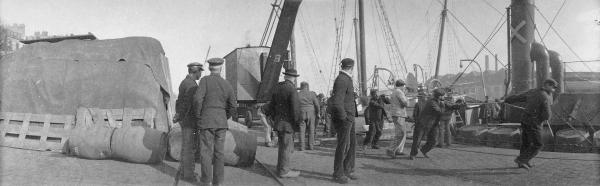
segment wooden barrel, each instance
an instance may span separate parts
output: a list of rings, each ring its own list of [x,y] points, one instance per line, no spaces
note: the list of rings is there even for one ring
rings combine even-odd
[[[257,143],[256,136],[249,133],[247,127],[239,123],[235,122],[231,120],[228,120],[228,125],[229,129],[227,132],[225,141],[224,156],[225,164],[231,166],[250,166],[254,163],[256,152],[257,147]]]
[[[460,141],[468,143],[473,143],[478,144],[484,141],[485,141],[485,135],[481,135],[483,134],[487,131],[495,128],[482,125],[467,125],[469,126],[465,126],[458,129],[457,138],[456,136],[457,141]]]
[[[255,157],[257,146],[256,136],[248,133],[248,128],[240,123],[235,122],[231,120],[228,120],[228,125],[229,129],[226,133],[224,148],[224,160],[226,165],[231,166],[249,166],[253,164]],[[181,154],[182,139],[181,128],[175,127],[171,129],[168,135],[169,137],[169,155],[174,159],[179,161]]]
[[[90,127],[77,127],[71,131],[69,138],[65,144],[64,154],[75,156],[82,158],[91,159],[105,159],[110,158],[111,154],[110,141],[111,143],[111,135],[113,134],[114,128],[110,128],[102,126],[95,126]]]
[[[508,148],[512,148],[519,144],[520,142],[520,137],[521,137],[519,128],[515,126],[516,127],[500,127],[486,131],[484,135],[486,136],[486,145],[488,146],[495,147]]]
[[[556,132],[555,146],[555,150],[559,152],[589,152],[591,144],[586,140],[590,136],[587,130],[581,129],[574,130],[574,129],[569,128],[565,129]]]
[[[154,129],[138,126],[119,128],[114,131],[111,142],[111,148],[113,153],[113,157],[127,161],[137,163],[157,163],[163,160],[167,150],[167,136],[164,132]]]
[[[168,134],[168,148],[169,156],[175,160],[179,161],[181,157],[182,143],[183,138],[182,135],[182,129],[177,124],[177,127],[172,127]]]

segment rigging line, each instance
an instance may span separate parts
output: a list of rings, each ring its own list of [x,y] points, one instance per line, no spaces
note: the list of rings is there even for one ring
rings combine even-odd
[[[571,61],[567,61],[562,63],[574,63],[585,62],[583,63],[588,62],[600,62],[600,59],[596,59],[592,60],[585,60]]]
[[[487,0],[483,0],[484,3],[495,10],[497,13],[501,14],[503,14],[501,13],[506,11],[501,11],[495,7],[490,4]]]
[[[377,54],[378,62],[384,61],[381,58],[381,52],[379,44],[379,39],[378,35],[380,34],[373,34],[375,35],[375,41],[377,49],[378,56]],[[377,33],[377,28],[375,24],[373,22],[373,28],[375,31],[375,33]],[[374,14],[375,14],[375,11],[371,12]],[[390,66],[391,64],[391,60],[387,62],[390,62]],[[388,58],[390,57],[388,52]],[[374,1],[370,1],[373,3],[374,3]],[[376,8],[375,6],[372,7]],[[383,33],[383,30],[382,31]]]
[[[500,30],[501,28],[502,30],[503,26],[506,22],[506,20],[504,18],[504,13],[503,15],[499,21],[494,28],[496,29],[490,33],[490,34],[486,40],[486,42],[484,44],[472,59],[476,59],[483,49],[483,47],[486,47]],[[502,23],[501,25],[499,24]]]
[[[426,20],[427,18],[428,13],[429,15],[429,11],[432,6],[432,4],[434,0],[431,0],[429,4],[427,10],[426,8],[425,15],[423,16]],[[419,37],[412,37],[408,43],[407,47],[412,45],[411,44]],[[409,33],[415,33],[416,25],[418,24],[412,24],[412,28],[411,28]],[[411,53],[407,54],[410,55],[410,54]],[[396,2],[395,0],[394,2]],[[408,59],[408,56],[407,57]]]
[[[563,43],[579,60],[583,60],[572,48],[564,39],[553,26],[548,27],[551,28]],[[534,7],[537,11],[542,17],[546,22],[547,23],[550,25],[549,21],[547,19],[541,12],[537,7],[538,6],[534,6]],[[594,71],[586,64],[588,63],[583,63],[588,69],[591,73],[592,72]]]
[[[306,43],[305,45],[307,49],[307,51],[312,52],[310,56],[311,58],[311,62],[312,62],[314,66],[312,67],[317,67],[318,72],[322,79],[323,78],[324,79],[325,78],[322,72],[320,64],[318,61],[316,52],[314,49],[314,47],[312,41],[308,32],[304,29],[305,25],[304,18],[303,20],[304,16],[301,11],[300,13],[299,18],[299,27],[303,37]]]
[[[408,68],[406,66],[406,61],[403,54],[401,52],[399,46],[398,41],[395,36],[390,24],[389,21],[383,2],[380,0],[378,0],[380,9],[385,22],[385,25],[389,33],[387,34],[389,35],[391,40],[390,41],[393,46],[394,51],[401,61],[402,62],[400,67],[403,67],[404,73],[405,74],[409,73],[408,72]]]
[[[265,39],[267,32],[267,31],[269,28],[271,24],[273,17],[273,15],[275,11],[275,6],[277,5],[277,1],[279,0],[274,0],[274,3],[270,5],[272,5],[272,9],[268,19],[268,21],[265,27],[262,37],[261,36],[260,46],[264,46],[263,43]]]
[[[273,21],[270,28],[267,36],[265,41],[265,45],[268,44],[269,40],[269,37],[270,39],[272,33],[276,26],[273,25],[275,25],[275,21],[279,19],[279,9],[277,8],[281,8],[277,6],[273,8],[275,9],[275,11],[274,15],[276,16],[273,19]]]
[[[380,24],[378,25],[381,27],[381,31],[383,35],[385,43],[384,45],[385,45],[387,53],[386,52],[388,59],[388,63],[390,66],[390,68],[394,68],[394,66],[392,62],[394,58],[393,54],[389,45],[389,39],[382,21],[381,11],[380,11],[378,6],[376,5],[376,1],[371,1],[372,7],[372,8],[376,10],[371,13],[375,14],[376,11],[377,13],[378,20]],[[374,28],[377,33],[376,25],[373,23]],[[378,34],[374,34],[376,35],[376,40]],[[373,15],[374,17],[376,16],[374,15]],[[376,46],[379,47],[379,45]]]
[[[478,43],[482,45],[485,50],[492,55],[494,55],[495,54],[486,47],[485,48],[485,44],[482,43],[481,40],[478,39],[464,24],[454,15],[452,11],[448,10],[448,12],[459,24],[464,29],[470,34],[470,36],[474,38]],[[501,60],[497,60],[501,63],[502,63]]]
[[[565,5],[567,1],[568,0],[563,0],[563,2],[558,10],[554,16],[549,26],[546,30],[543,35],[542,40],[546,37],[549,31],[551,26],[552,26],[555,21],[557,17],[558,16]]]

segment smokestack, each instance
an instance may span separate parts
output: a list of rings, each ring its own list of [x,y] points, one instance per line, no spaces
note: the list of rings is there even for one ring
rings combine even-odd
[[[534,9],[533,0],[511,0],[511,27],[516,31],[511,35],[512,71],[512,77],[511,77],[513,88],[513,93],[519,93],[529,90],[531,83],[531,76],[532,64],[530,59],[531,45],[533,41],[534,27],[533,19],[534,21]]]
[[[498,54],[496,54],[494,55],[495,59],[495,71],[498,71]]]
[[[550,70],[548,53],[545,47],[541,44],[537,42],[533,42],[535,43],[532,43],[530,57],[531,55],[531,60],[535,61],[536,87],[540,88],[543,84],[543,81],[549,78],[549,70]]]
[[[554,51],[550,50],[548,50],[549,60],[551,70],[552,78],[559,83],[558,90],[557,88],[556,93],[564,93],[564,73],[562,61],[560,57],[560,54]]]
[[[489,56],[487,55],[485,55],[485,71],[488,71],[489,69]]]

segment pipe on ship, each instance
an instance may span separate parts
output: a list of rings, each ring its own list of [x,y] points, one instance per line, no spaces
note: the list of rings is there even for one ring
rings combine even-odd
[[[558,82],[558,89],[554,92],[559,93],[564,93],[564,69],[560,55],[558,52],[552,50],[548,50],[550,69],[551,67],[551,74],[553,79]]]
[[[532,66],[531,60],[530,58],[531,46],[533,42],[534,30],[534,24],[533,20],[534,16],[534,9],[533,0],[511,0],[511,27],[517,31],[512,34],[511,40],[512,66],[512,74],[511,81],[513,93],[519,93],[527,91],[531,88]]]
[[[530,55],[532,61],[535,61],[536,81],[536,87],[541,87],[543,84],[544,80],[548,79],[550,77],[549,73],[550,69],[549,61],[549,57],[548,50],[547,52],[545,45],[544,47],[541,43],[535,42],[533,42],[531,47],[531,51]]]

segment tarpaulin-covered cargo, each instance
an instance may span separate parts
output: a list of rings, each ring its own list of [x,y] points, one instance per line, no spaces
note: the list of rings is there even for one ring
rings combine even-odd
[[[168,102],[170,95],[170,78],[167,60],[160,42],[155,39],[146,37],[130,37],[119,39],[85,41],[79,40],[67,40],[56,43],[41,42],[28,45],[13,53],[2,57],[0,61],[0,112],[15,112],[41,114],[67,114],[74,115],[79,107],[110,109],[127,108],[146,108],[151,107],[156,109],[155,123],[158,130],[168,132]]]

